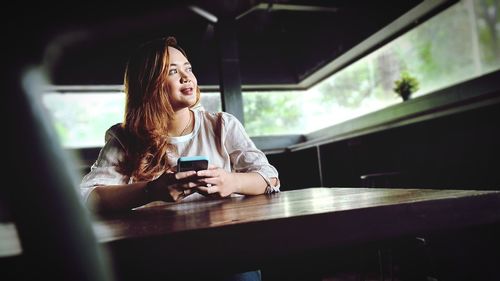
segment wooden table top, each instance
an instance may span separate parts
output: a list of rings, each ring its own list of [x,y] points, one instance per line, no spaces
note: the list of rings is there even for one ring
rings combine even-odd
[[[468,227],[500,223],[500,191],[361,188],[329,188],[323,187],[280,192],[276,194],[203,200],[194,202],[162,203],[121,213],[105,215],[95,219],[94,228],[97,238],[117,264],[134,265],[137,272],[168,267],[181,271],[192,271],[192,263],[208,267],[224,262],[234,264],[246,264],[254,266],[287,256],[340,247],[441,231],[452,231]],[[13,237],[6,226],[0,237]]]
[[[483,201],[500,202],[500,191],[452,190],[410,189],[354,188],[309,188],[268,195],[214,199],[191,202],[169,203],[161,203],[154,206],[141,208],[128,212],[110,215],[99,218],[96,223],[96,232],[99,240],[103,242],[118,241],[123,239],[146,238],[152,236],[166,235],[183,232],[190,232],[205,229],[214,229],[251,223],[260,223],[272,221],[288,220],[332,214],[339,216],[351,213],[364,213],[368,214],[362,221],[377,219],[370,216],[371,210],[384,209],[396,209],[400,211],[413,212],[417,216],[419,211],[425,212],[424,207],[434,207],[427,212],[439,210],[446,211],[464,200],[479,203],[470,205],[467,209],[472,209],[476,204],[480,207]],[[408,214],[393,214],[390,219],[402,219],[404,215],[412,215]],[[492,215],[491,220],[499,219],[500,203],[496,213]],[[489,215],[481,220],[489,221]]]
[[[148,266],[137,270],[148,270],[168,265],[179,271],[190,271],[190,264],[202,264],[208,268],[222,261],[236,265],[244,264],[256,266],[286,257],[312,252],[414,235],[419,235],[439,231],[445,231],[500,222],[500,191],[361,188],[309,188],[274,194],[159,205],[152,207],[142,208],[129,212],[102,217],[95,224],[98,240],[105,244],[114,258],[120,263],[136,265],[145,260]]]

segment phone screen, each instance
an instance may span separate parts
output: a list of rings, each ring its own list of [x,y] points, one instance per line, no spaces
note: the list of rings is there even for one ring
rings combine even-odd
[[[189,157],[180,157],[177,162],[177,170],[178,172],[189,171],[194,170],[195,171],[208,169],[208,158],[204,156],[191,156]]]

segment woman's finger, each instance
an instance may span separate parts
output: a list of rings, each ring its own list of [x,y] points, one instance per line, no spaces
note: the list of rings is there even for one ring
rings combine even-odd
[[[179,193],[179,195],[177,196],[184,197],[193,193],[195,193],[194,192],[193,188],[201,186],[197,183],[191,182],[186,182],[184,183],[178,184],[177,188],[176,188]]]
[[[210,170],[210,169],[208,170],[203,170],[196,172],[197,176],[201,177],[210,178],[218,177],[219,176],[218,169],[214,169]]]
[[[192,192],[192,190],[190,189],[185,189],[181,191],[183,193],[180,195],[186,196],[191,194]]]
[[[183,172],[179,172],[175,174],[175,178],[178,180],[183,179],[190,177],[194,175],[196,175],[196,171],[187,171]]]
[[[208,186],[208,185],[206,186],[199,186],[198,189],[201,192],[205,194],[212,194],[217,192],[218,190],[217,186],[212,185]]]
[[[218,183],[217,179],[212,177],[208,177],[206,178],[201,178],[197,180],[197,183],[200,185],[206,186],[210,186],[214,185]]]

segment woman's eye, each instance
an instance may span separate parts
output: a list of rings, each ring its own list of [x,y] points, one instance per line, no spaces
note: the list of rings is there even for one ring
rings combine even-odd
[[[192,72],[192,67],[189,67],[187,68],[186,69],[187,72]]]
[[[168,73],[170,75],[176,74],[177,73],[177,69],[170,69]]]

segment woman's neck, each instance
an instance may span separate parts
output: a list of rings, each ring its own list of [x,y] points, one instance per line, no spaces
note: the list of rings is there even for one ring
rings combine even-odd
[[[172,137],[185,135],[191,132],[192,131],[193,117],[193,113],[187,108],[180,111],[176,112],[174,119],[170,122],[170,125],[168,131],[168,136],[172,136]]]

